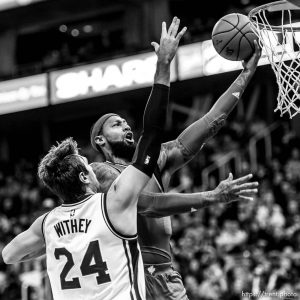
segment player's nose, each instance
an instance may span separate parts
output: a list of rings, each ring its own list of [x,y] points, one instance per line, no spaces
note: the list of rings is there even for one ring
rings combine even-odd
[[[129,125],[127,124],[125,124],[123,128],[124,131],[131,131],[131,129]]]

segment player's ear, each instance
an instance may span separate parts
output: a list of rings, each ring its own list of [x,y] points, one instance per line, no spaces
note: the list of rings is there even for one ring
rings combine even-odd
[[[99,135],[95,137],[95,143],[100,146],[104,146],[106,141],[105,137],[103,135]]]
[[[88,177],[87,174],[83,173],[85,172],[80,172],[79,174],[79,178],[82,183],[87,184],[90,182]]]

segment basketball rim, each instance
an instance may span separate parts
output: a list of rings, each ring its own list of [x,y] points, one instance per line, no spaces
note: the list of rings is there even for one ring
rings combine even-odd
[[[271,2],[257,7],[253,9],[249,12],[248,16],[251,21],[252,22],[257,24],[260,29],[264,28],[264,24],[257,22],[254,17],[258,14],[263,11],[272,12],[294,10],[300,10],[300,0],[281,0],[279,1]],[[281,32],[283,28],[283,26],[277,26],[269,24],[268,23],[269,28],[276,32]],[[300,32],[300,26],[294,26],[288,27],[284,26],[285,31],[293,31]]]

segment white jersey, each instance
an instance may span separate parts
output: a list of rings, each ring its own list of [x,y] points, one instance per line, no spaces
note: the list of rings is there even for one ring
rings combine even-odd
[[[64,204],[54,209],[45,217],[42,227],[46,243],[47,269],[51,284],[54,300],[106,300],[110,299],[127,300],[145,300],[145,283],[142,259],[136,235],[132,236],[124,236],[115,230],[109,220],[106,208],[106,195],[102,194],[88,195],[84,200],[74,204]]]

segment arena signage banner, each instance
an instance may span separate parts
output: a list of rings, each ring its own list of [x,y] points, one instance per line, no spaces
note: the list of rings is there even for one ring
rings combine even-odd
[[[207,76],[236,70],[242,68],[241,63],[227,60],[221,57],[215,50],[211,40],[206,41],[197,43],[184,46],[181,46],[178,50],[178,76],[179,80],[184,80],[192,78]]]
[[[237,70],[242,69],[242,63],[238,61],[231,61],[224,58],[219,55],[216,51],[210,39],[205,41],[188,45],[182,46],[178,50],[178,79],[183,80],[200,77],[223,73]],[[266,54],[265,50],[263,49],[261,58],[258,65],[264,65],[269,63]]]
[[[83,99],[92,98],[101,95],[125,91],[150,86],[153,82],[156,60],[156,55],[152,52],[91,64],[55,71],[49,73],[49,81],[50,93],[47,90],[47,75],[45,74],[7,81],[0,83],[0,115],[7,113],[45,106],[48,104],[47,98],[50,94],[50,103],[54,104]],[[242,69],[242,63],[227,60],[218,55],[214,48],[211,40],[201,42],[182,46],[179,47],[177,55],[172,64],[171,71],[171,81],[179,80],[183,80],[222,73]],[[264,49],[263,48],[263,55],[258,65],[268,64]]]
[[[41,107],[48,105],[47,94],[47,75],[45,74],[38,75],[22,78],[6,81],[0,82],[0,115],[3,114],[20,111]]]
[[[96,96],[124,91],[139,88],[150,86],[153,82],[157,59],[155,54],[151,52],[152,53],[147,53],[113,60],[56,71],[50,73],[51,103],[53,104],[82,99],[95,97]],[[171,75],[171,81],[175,81],[176,77],[175,64],[172,62]]]

